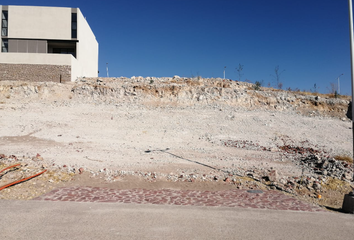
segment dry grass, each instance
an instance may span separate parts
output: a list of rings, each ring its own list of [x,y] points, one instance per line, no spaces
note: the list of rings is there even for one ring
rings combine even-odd
[[[322,184],[322,188],[323,187],[326,189],[338,191],[343,192],[347,192],[351,190],[351,188],[350,183],[334,178],[330,178],[325,184]]]
[[[184,81],[180,80],[177,80],[173,79],[169,81],[169,83],[182,84],[184,84]]]
[[[324,98],[335,98],[347,100],[351,100],[351,96],[345,95],[337,95],[337,98],[334,93],[329,94],[325,94],[310,92],[302,91],[298,91],[297,93],[308,96],[318,96]]]
[[[332,93],[328,94],[316,93],[312,92],[300,91],[295,91],[297,92],[291,91],[292,92],[300,94],[306,96],[318,96],[322,98],[336,98],[346,100],[351,100],[351,96],[347,95],[340,95],[334,96],[336,95]]]
[[[338,156],[334,156],[334,157],[336,160],[345,162],[349,163],[353,163],[353,158],[350,157],[345,155],[336,155]]]
[[[199,86],[203,84],[197,80],[187,80],[186,83],[188,86]]]
[[[290,92],[295,93],[306,96],[318,96],[322,98],[336,98],[346,100],[351,100],[351,96],[347,95],[340,95],[334,96],[336,95],[332,93],[328,94],[324,94],[320,93],[303,91],[297,91],[285,89],[278,89],[271,87],[260,87],[261,91],[281,92]],[[254,90],[254,83],[253,85],[248,87],[248,90]]]

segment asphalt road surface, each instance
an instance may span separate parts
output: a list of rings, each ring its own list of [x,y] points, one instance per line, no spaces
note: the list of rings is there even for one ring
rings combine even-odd
[[[1,239],[322,239],[353,239],[354,233],[354,215],[349,214],[326,212],[311,212],[287,211],[222,207],[179,206],[171,205],[136,204],[118,203],[92,203],[37,201],[38,200],[24,201],[0,200],[0,207],[1,215],[0,219]]]

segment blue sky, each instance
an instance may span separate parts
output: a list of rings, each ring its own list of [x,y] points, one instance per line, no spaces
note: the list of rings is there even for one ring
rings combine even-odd
[[[351,94],[348,0],[175,0],[153,0],[71,1],[67,0],[57,1],[40,0],[34,1],[2,1],[1,5],[22,5],[79,7],[90,25],[99,43],[99,76],[106,77],[106,63],[108,63],[110,77],[152,76],[159,77],[178,75],[185,77],[198,76],[207,77],[223,77],[223,70],[226,65],[226,78],[238,80],[236,68],[239,64],[243,65],[242,80],[263,81],[264,85],[275,85],[274,70],[277,65],[282,72],[280,80],[285,88],[305,90],[313,89],[315,83],[319,92],[328,93],[331,83],[337,84],[337,77],[343,73],[340,78],[341,94]]]

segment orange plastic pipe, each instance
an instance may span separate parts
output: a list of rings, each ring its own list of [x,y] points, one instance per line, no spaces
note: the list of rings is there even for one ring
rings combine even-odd
[[[13,185],[27,180],[35,177],[47,171],[48,170],[45,170],[41,172],[32,176],[22,179],[12,182],[1,187],[0,186],[0,191],[3,190],[3,189]]]
[[[16,164],[12,166],[10,166],[1,170],[0,173],[6,170],[17,166],[21,164]]]

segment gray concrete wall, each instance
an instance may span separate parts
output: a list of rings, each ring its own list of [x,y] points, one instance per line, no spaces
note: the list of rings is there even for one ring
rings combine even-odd
[[[37,64],[58,65],[71,65],[72,59],[73,59],[77,60],[70,54],[50,54],[42,53],[44,54],[34,53],[2,53],[4,54],[0,54],[0,63],[21,64]]]
[[[98,43],[95,36],[92,31],[88,23],[79,9],[77,9],[78,27],[78,39],[79,41],[77,45],[77,57],[80,69],[80,71],[78,74],[79,77],[98,77]]]
[[[8,9],[9,18],[8,37],[11,38],[43,39],[50,39],[71,40],[71,8],[45,7],[23,6],[9,6]]]

